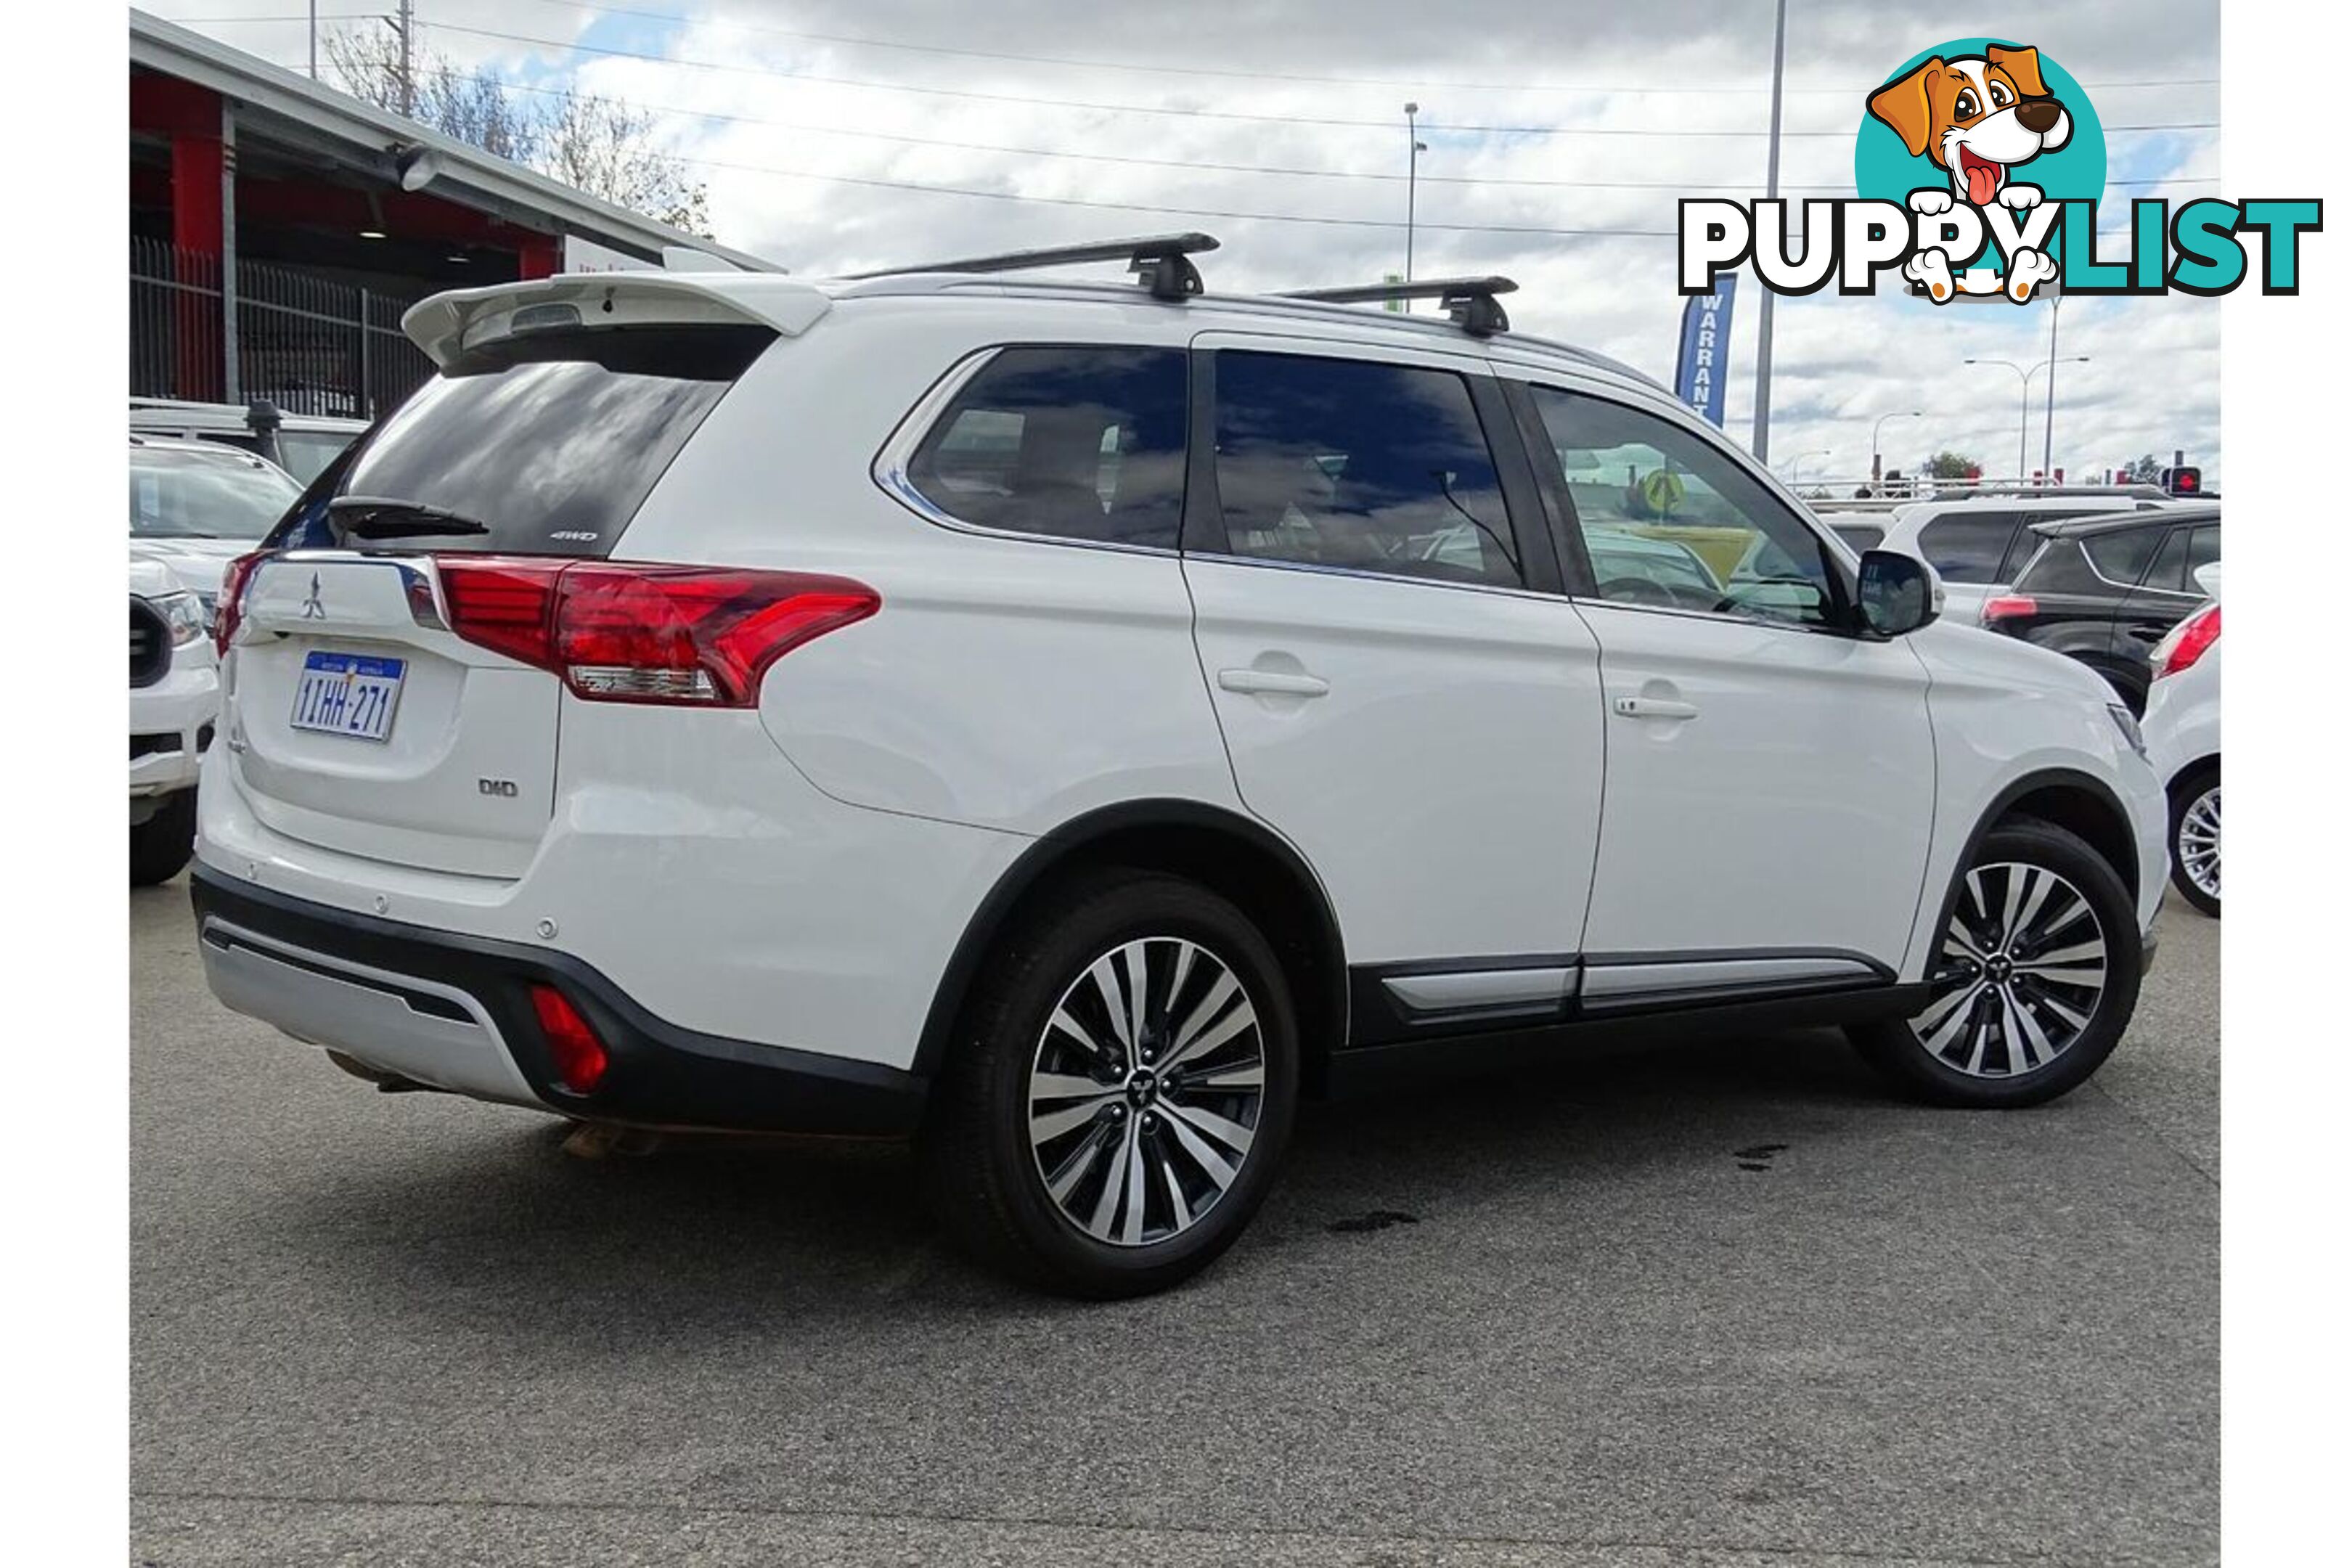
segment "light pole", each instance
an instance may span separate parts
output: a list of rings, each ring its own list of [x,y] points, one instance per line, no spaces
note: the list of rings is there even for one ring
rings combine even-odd
[[[1799,473],[1804,462],[1814,458],[1832,456],[1835,448],[1812,449],[1798,454],[1790,459],[1783,474],[1787,481],[1792,488],[1799,482]]]
[[[1772,358],[1774,291],[1769,289],[1760,291],[1755,405],[1750,450],[1758,462],[1768,462]],[[1787,0],[1777,0],[1770,100],[1770,123],[1768,158],[1767,199],[1777,200],[1780,166]]]
[[[1881,479],[1880,436],[1884,424],[1889,419],[1899,417],[1924,417],[1924,410],[1891,412],[1879,417],[1874,426],[1871,468],[1871,480],[1874,487]]]
[[[1409,154],[1408,184],[1408,207],[1404,280],[1409,283],[1412,280],[1415,214],[1417,189],[1417,161],[1420,153],[1428,150],[1426,144],[1418,140],[1415,121],[1419,110],[1417,102],[1408,102],[1403,106],[1408,123]]]
[[[1990,364],[2006,367],[2021,376],[2021,416],[2018,479],[2021,481],[2026,478],[2028,457],[2028,436],[2030,425],[2030,384],[2032,374],[2053,369],[2054,363],[2089,363],[2090,356],[2069,356],[2063,361],[2044,360],[2026,368],[2004,359],[1969,358],[1963,360],[1965,364]]]
[[[2062,296],[2054,293],[2051,298],[2052,317],[2050,344],[2050,372],[2045,380],[2045,422],[2043,474],[2046,479],[2053,472],[2053,425],[2054,417],[2054,398],[2055,363],[2062,363],[2057,356],[2058,306]]]

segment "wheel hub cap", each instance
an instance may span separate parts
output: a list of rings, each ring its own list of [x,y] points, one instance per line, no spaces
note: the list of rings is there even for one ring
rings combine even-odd
[[[1969,871],[1929,976],[1934,999],[1910,1023],[1921,1047],[1948,1067],[1977,1078],[2007,1079],[2042,1070],[2065,1052],[2089,1026],[2105,993],[2107,975],[2106,935],[2096,911],[2073,882],[2045,867],[2000,862]]]

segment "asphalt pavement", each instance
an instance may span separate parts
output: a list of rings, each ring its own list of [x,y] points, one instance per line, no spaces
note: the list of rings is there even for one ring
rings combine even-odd
[[[1009,1563],[1360,1564],[2206,1563],[2218,1557],[2218,924],[2174,902],[2134,1027],[2094,1083],[2053,1106],[2013,1114],[1930,1111],[1889,1098],[1832,1033],[1717,1038],[1594,1057],[1397,1096],[1307,1109],[1285,1176],[1247,1237],[1205,1278],[1156,1300],[1087,1306],[1029,1296],[961,1261],[921,1217],[905,1154],[873,1146],[681,1146],[590,1162],[563,1152],[556,1122],[435,1095],[383,1095],[212,999],[202,984],[184,883],[131,894],[131,1562],[156,1564]]]

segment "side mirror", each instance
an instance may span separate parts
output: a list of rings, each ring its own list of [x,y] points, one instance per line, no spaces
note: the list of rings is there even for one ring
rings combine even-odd
[[[1942,610],[1942,588],[1931,568],[1919,559],[1899,552],[1873,548],[1863,554],[1860,564],[1858,616],[1861,630],[1874,636],[1892,638],[1915,631],[1935,620]]]

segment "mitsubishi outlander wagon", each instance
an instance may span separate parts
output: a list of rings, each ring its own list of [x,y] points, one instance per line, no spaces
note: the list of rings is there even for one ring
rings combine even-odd
[[[749,273],[567,276],[436,296],[403,323],[439,374],[310,488],[268,547],[236,563],[218,611],[226,709],[204,769],[194,902],[212,990],[362,1077],[615,1126],[909,1137],[952,1236],[1019,1278],[1074,1295],[1134,1295],[1192,1275],[1236,1240],[1275,1180],[1300,1097],[1672,1023],[1839,1026],[1902,1089],[1954,1107],[2029,1106],[2083,1083],[2132,1016],[2165,879],[2165,799],[2128,714],[2095,674],[2056,654],[1937,620],[1933,572],[1909,555],[1851,552],[1771,475],[1645,376],[1592,353],[1510,331],[1495,278],[1272,298],[1207,293],[1192,258],[1215,242],[1182,235],[824,282]],[[1025,268],[1127,258],[1141,283],[1035,280]],[[1356,308],[1397,294],[1440,301],[1443,316]]]

